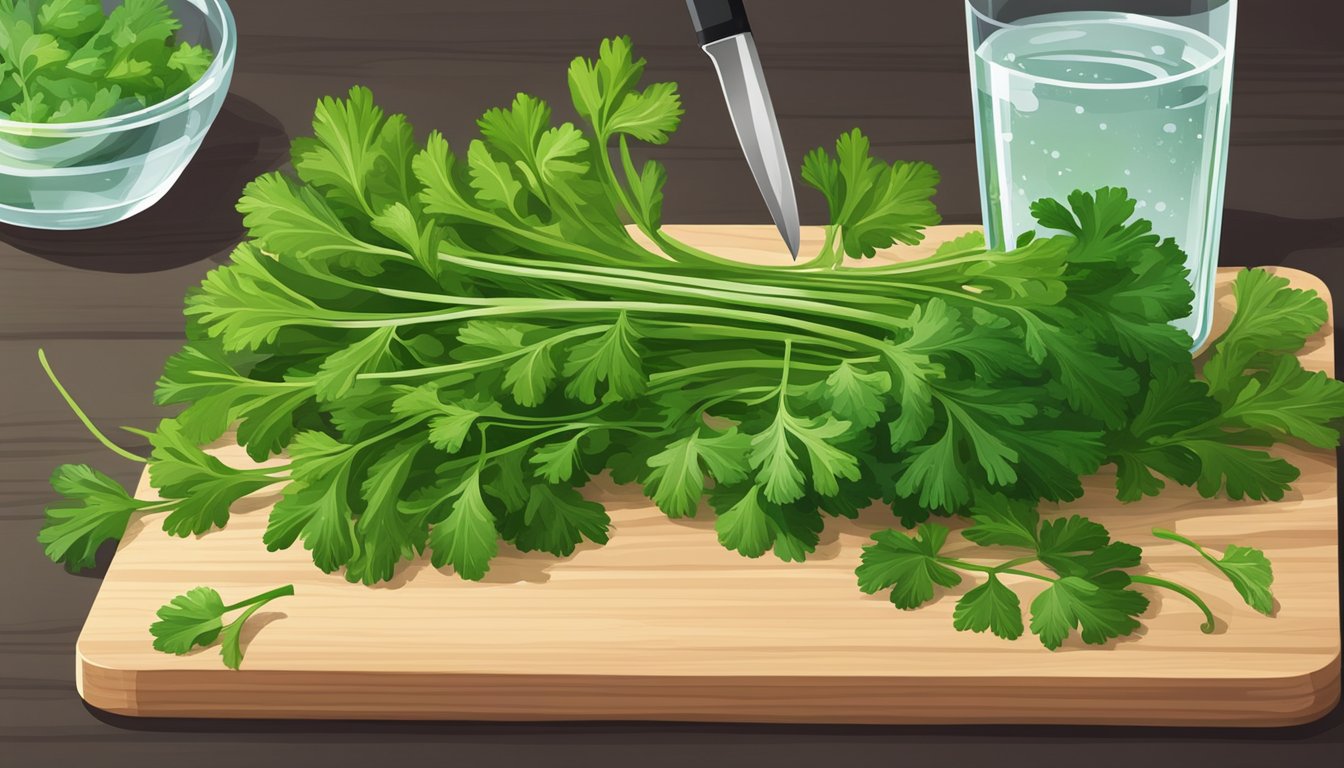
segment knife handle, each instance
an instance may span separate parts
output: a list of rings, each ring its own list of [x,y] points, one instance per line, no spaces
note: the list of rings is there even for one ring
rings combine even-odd
[[[742,0],[686,0],[700,43],[706,45],[736,35],[749,32],[750,28]]]

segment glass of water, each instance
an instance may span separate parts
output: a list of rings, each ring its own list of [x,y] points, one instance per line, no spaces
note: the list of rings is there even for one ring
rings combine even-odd
[[[1063,199],[1078,188],[1089,192],[1103,186],[1125,187],[1138,202],[1137,215],[1152,221],[1157,234],[1175,239],[1186,252],[1195,299],[1192,315],[1179,323],[1198,347],[1208,336],[1213,304],[1225,176],[1237,0],[966,0],[984,221],[991,247],[1010,247],[1019,235],[1037,227],[1030,213],[1031,202],[1044,197]]]

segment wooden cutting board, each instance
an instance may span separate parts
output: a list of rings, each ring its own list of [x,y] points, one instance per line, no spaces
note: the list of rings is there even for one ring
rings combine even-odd
[[[895,520],[877,510],[858,521],[829,521],[817,553],[804,564],[745,559],[719,546],[710,520],[669,521],[633,490],[596,483],[589,493],[607,504],[614,526],[608,546],[584,546],[568,559],[503,549],[484,582],[470,584],[421,562],[408,565],[393,582],[369,589],[317,571],[301,547],[269,554],[260,541],[274,493],[242,501],[227,528],[188,541],[167,536],[156,513],[133,521],[108,571],[76,647],[80,695],[97,708],[134,716],[522,720],[651,720],[864,723],[1061,723],[1278,726],[1312,721],[1333,708],[1341,691],[1336,466],[1333,452],[1283,448],[1278,452],[1304,471],[1293,495],[1279,504],[1208,501],[1183,488],[1128,508],[1114,502],[1110,474],[1089,479],[1086,498],[1070,507],[1108,525],[1116,538],[1140,545],[1153,572],[1188,585],[1205,596],[1222,622],[1215,635],[1203,635],[1195,608],[1169,594],[1155,595],[1141,634],[1096,649],[1073,639],[1058,652],[1047,652],[1030,634],[1016,642],[952,630],[954,596],[973,585],[973,579],[921,611],[899,612],[884,597],[859,594],[853,574],[862,543]],[[210,584],[230,602],[290,582],[298,593],[263,608],[244,631],[246,658],[241,672],[223,668],[216,647],[178,658],[153,651],[148,628],[159,605],[191,587]],[[1256,614],[1192,551],[1148,535],[1153,526],[1169,527],[1219,550],[1230,543],[1261,546],[1274,564],[1279,605],[1275,619]],[[674,235],[719,253],[755,259],[778,259],[783,249],[772,227],[673,227]],[[1327,329],[1302,354],[1307,367],[1334,371],[1333,338]],[[913,257],[970,228],[941,227],[919,248],[894,249],[888,258]],[[1232,269],[1219,275],[1220,331],[1227,321]],[[1319,279],[1281,268],[1296,286],[1327,293]],[[226,463],[247,463],[241,449],[225,447],[216,452]],[[804,253],[819,247],[820,229],[805,230]],[[973,560],[979,553],[955,537],[954,553]],[[144,478],[138,493],[154,498]]]

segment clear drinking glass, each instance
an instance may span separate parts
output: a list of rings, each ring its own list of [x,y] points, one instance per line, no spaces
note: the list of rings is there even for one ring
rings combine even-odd
[[[1191,316],[1178,323],[1199,346],[1207,338],[1212,311],[1225,179],[1237,0],[967,0],[968,38],[973,83],[983,212],[987,238],[993,247],[1010,246],[1019,235],[1036,227],[1029,210],[1033,201],[1046,197],[1062,199],[1077,189],[1090,191],[1103,186],[1125,187],[1138,202],[1137,214],[1152,221],[1157,234],[1175,239],[1186,252],[1195,301]]]

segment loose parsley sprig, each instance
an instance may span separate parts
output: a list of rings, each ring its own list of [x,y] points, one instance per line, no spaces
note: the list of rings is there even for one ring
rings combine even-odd
[[[1158,528],[1151,531],[1155,537],[1180,543],[1190,547],[1227,577],[1247,605],[1267,616],[1273,615],[1275,604],[1272,588],[1274,578],[1271,563],[1262,551],[1254,548],[1228,545],[1222,557],[1214,557],[1200,544],[1172,531]]]
[[[1098,645],[1134,633],[1150,601],[1132,585],[1145,585],[1172,591],[1191,601],[1205,616],[1200,629],[1207,634],[1216,630],[1216,620],[1208,604],[1189,587],[1156,576],[1128,572],[1142,564],[1139,547],[1112,540],[1105,526],[1078,515],[1043,522],[1033,505],[994,495],[979,499],[972,509],[972,524],[961,533],[966,540],[983,547],[1005,547],[1030,551],[1028,555],[986,566],[942,553],[952,529],[942,524],[922,523],[912,535],[890,530],[874,533],[873,544],[865,546],[856,573],[861,591],[871,594],[888,589],[894,606],[911,611],[934,599],[936,587],[955,587],[963,581],[960,572],[985,574],[985,581],[961,596],[954,610],[953,626],[959,631],[988,632],[1013,641],[1025,632],[1019,595],[1001,579],[1005,576],[1024,577],[1050,585],[1030,603],[1030,629],[1048,649],[1055,650],[1077,629],[1084,643]],[[1249,605],[1267,615],[1273,599],[1269,589],[1273,577],[1262,551],[1231,546],[1222,560],[1211,557],[1195,542],[1166,530],[1154,529],[1153,535],[1191,546],[1228,576]],[[1033,564],[1043,566],[1049,573],[1026,569]]]
[[[214,588],[200,586],[175,597],[157,611],[158,621],[151,625],[150,632],[154,638],[153,647],[158,651],[178,655],[187,654],[193,647],[210,645],[219,639],[224,665],[235,670],[239,669],[245,655],[241,643],[241,632],[244,625],[256,612],[276,598],[294,595],[294,585],[286,585],[226,606],[219,594]],[[228,624],[223,623],[224,615],[243,609],[243,613]]]

